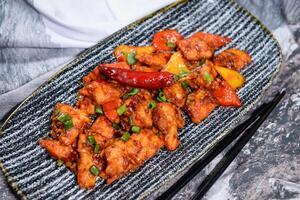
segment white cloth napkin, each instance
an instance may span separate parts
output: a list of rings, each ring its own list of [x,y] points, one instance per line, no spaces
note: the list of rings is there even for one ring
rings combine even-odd
[[[158,9],[175,1],[176,0],[94,0],[53,0],[49,1],[39,0],[35,0],[32,4],[33,7],[41,13],[46,27],[47,34],[51,37],[51,41],[59,47],[81,47],[85,48],[91,46],[101,39],[109,35],[130,23]]]
[[[0,33],[8,52],[3,51],[4,57],[3,66],[0,70],[1,83],[5,84],[4,89],[6,92],[0,95],[0,120],[10,110],[30,94],[40,85],[69,61],[83,48],[87,48],[95,44],[102,39],[134,21],[163,7],[175,1],[176,0],[78,0],[53,0],[49,1],[41,0],[26,0],[22,1],[7,1],[3,3],[7,12],[0,13],[4,15],[0,17],[6,19],[0,27]],[[10,62],[12,58],[16,62]]]

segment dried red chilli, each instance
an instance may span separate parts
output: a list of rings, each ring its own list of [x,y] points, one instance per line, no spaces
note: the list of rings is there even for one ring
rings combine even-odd
[[[163,88],[169,86],[173,84],[177,81],[177,77],[171,73],[167,72],[151,72],[133,71],[128,69],[124,69],[111,67],[107,67],[103,66],[100,70],[101,70],[102,74],[122,84],[133,87],[151,89],[158,89]]]

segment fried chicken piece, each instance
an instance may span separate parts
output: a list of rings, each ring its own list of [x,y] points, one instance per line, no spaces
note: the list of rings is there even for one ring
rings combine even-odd
[[[143,129],[140,133],[131,135],[128,141],[124,142],[122,140],[118,139],[113,140],[102,152],[102,155],[106,163],[106,167],[104,171],[105,176],[108,184],[112,183],[115,180],[132,171],[133,171],[143,164],[144,162],[154,156],[163,145],[163,143],[159,137],[152,131],[148,129]]]
[[[210,46],[215,49],[215,48],[219,48],[227,44],[232,41],[231,38],[221,36],[214,34],[212,34],[204,32],[198,32],[194,34],[190,37],[195,37],[205,42]]]
[[[50,139],[42,139],[37,142],[50,153],[50,155],[59,160],[65,161],[66,162],[71,161],[75,161],[77,158],[77,154],[70,145],[65,145],[60,142],[61,141]]]
[[[172,54],[171,52],[165,51],[160,51],[162,52],[158,52],[150,54],[145,54],[145,53],[140,55],[136,55],[136,59],[140,62],[145,64],[156,70],[160,70],[161,69],[166,65]]]
[[[70,145],[74,143],[75,142],[80,130],[84,128],[90,121],[90,120],[85,112],[81,110],[74,108],[72,106],[65,104],[60,103],[56,104],[55,109],[52,116],[52,121],[51,128],[52,126],[52,131],[51,135],[55,138],[58,138],[62,143],[66,145]],[[72,120],[68,123],[70,123],[70,127],[65,128],[64,120],[67,120]]]
[[[176,83],[168,87],[163,88],[163,91],[168,100],[172,103],[179,107],[183,107],[185,103],[187,94],[186,90],[183,88],[182,87],[180,83]]]
[[[80,96],[76,104],[76,107],[82,111],[86,112],[87,114],[91,115],[95,114],[95,107],[96,107],[94,102],[90,99],[88,97]]]
[[[200,89],[196,91],[190,94],[189,94],[187,102],[185,106],[185,108],[191,118],[192,122],[195,123],[199,123],[204,119],[215,109],[217,105],[216,101],[209,92],[201,89]]]
[[[180,142],[178,136],[178,128],[183,128],[184,126],[184,121],[182,117],[181,110],[177,109],[175,105],[168,103],[158,103],[156,107],[153,112],[153,121],[154,125],[158,130],[162,132],[164,138],[164,142],[167,149],[170,150],[175,150],[178,146]]]
[[[217,72],[215,70],[211,61],[207,60],[206,60],[205,64],[198,70],[194,72],[187,76],[186,80],[189,86],[194,89],[202,88],[202,87],[206,88],[210,88],[213,81],[216,77],[217,76]]]
[[[182,40],[178,42],[179,49],[181,50],[183,54],[186,59],[191,61],[195,61],[199,60],[203,58],[211,58],[213,55],[213,48],[211,47],[205,42],[195,37],[190,37],[190,38]]]
[[[78,146],[79,157],[77,169],[77,181],[80,188],[89,189],[94,187],[96,182],[96,176],[92,174],[91,175],[90,168],[94,165],[95,165],[93,161],[93,154],[91,151],[91,149],[87,143],[87,135],[83,133],[79,135]]]
[[[99,116],[92,125],[88,131],[87,129],[88,134],[92,134],[94,137],[98,145],[103,146],[104,143],[112,138],[114,134],[114,130],[110,121],[108,120],[103,116]]]
[[[103,78],[99,75],[101,74],[100,71],[100,67],[97,67],[90,72],[90,73],[85,76],[84,76],[82,80],[83,80],[84,85],[86,85],[94,81],[97,81],[102,82],[103,80]]]
[[[125,101],[125,104],[129,105],[128,106],[128,115],[131,116],[132,122],[135,125],[140,127],[141,128],[149,128],[153,125],[152,118],[152,109],[149,108],[149,104],[152,100],[153,102],[151,95],[148,91],[144,90],[141,90],[138,94]]]
[[[239,71],[244,67],[251,62],[251,58],[249,54],[247,52],[239,50],[234,48],[231,48],[224,51],[217,55],[213,58],[213,61],[216,66],[221,66],[225,67]]]
[[[97,105],[101,105],[109,102],[119,98],[122,94],[121,88],[116,85],[111,83],[105,82],[100,83],[95,81],[92,81],[92,82],[83,87],[79,92],[81,96],[82,95],[88,97],[94,101]]]

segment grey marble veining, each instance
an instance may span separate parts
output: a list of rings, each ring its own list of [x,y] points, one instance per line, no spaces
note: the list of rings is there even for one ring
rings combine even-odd
[[[273,33],[278,40],[283,50],[285,60],[278,75],[261,102],[268,100],[278,91],[285,87],[287,93],[281,103],[274,111],[247,145],[207,194],[205,199],[300,199],[300,86],[300,0],[236,0],[261,20]],[[79,50],[75,49],[42,49],[38,47],[25,49],[11,48],[15,46],[27,46],[18,42],[19,35],[31,31],[19,27],[12,30],[3,30],[4,24],[8,23],[5,19],[9,12],[13,13],[20,12],[19,6],[23,5],[22,15],[27,15],[32,18],[27,23],[35,23],[43,29],[38,19],[38,15],[24,2],[20,0],[4,1],[0,3],[0,42],[1,46],[0,55],[0,93],[4,93],[16,88],[50,70],[74,56]],[[198,184],[220,158],[216,158],[208,167],[176,195],[174,199],[188,199],[194,192]],[[0,199],[16,199],[6,184],[1,173],[0,186]],[[41,40],[47,40],[47,36],[42,32],[38,34]]]

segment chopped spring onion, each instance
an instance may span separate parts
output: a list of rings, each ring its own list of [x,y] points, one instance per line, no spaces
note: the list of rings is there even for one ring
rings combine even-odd
[[[99,144],[95,144],[94,149],[94,153],[97,154],[99,153],[100,149],[100,145]]]
[[[178,77],[178,79],[182,78],[188,75],[190,73],[187,71],[183,71],[181,72],[177,75]]]
[[[67,130],[73,127],[73,123],[70,116],[64,113],[62,113],[56,118],[61,122],[62,122],[63,125],[66,130]]]
[[[120,129],[120,125],[117,123],[113,123],[112,126],[115,130],[119,130]]]
[[[120,116],[127,112],[127,107],[124,103],[124,105],[120,106],[117,110],[118,115]]]
[[[181,82],[181,86],[185,89],[187,89],[189,86],[186,80],[184,80]]]
[[[156,102],[152,101],[148,103],[148,108],[152,109],[156,107]]]
[[[205,60],[204,58],[199,61],[199,66],[201,66],[205,64],[206,62],[206,58]]]
[[[205,81],[208,83],[211,83],[213,80],[212,76],[207,72],[204,72],[203,76]]]
[[[157,95],[157,100],[161,102],[168,102],[168,100],[164,94],[162,90],[159,90],[158,97]]]
[[[140,127],[136,126],[132,126],[131,131],[137,133],[140,131]]]
[[[167,42],[166,44],[168,47],[173,49],[173,47],[174,49],[176,45],[174,44],[176,43],[171,42]]]
[[[132,65],[136,63],[137,61],[135,57],[136,55],[136,53],[128,53],[127,56],[127,63],[130,65]]]
[[[57,160],[56,163],[57,166],[62,166],[64,163],[65,162],[61,160]]]
[[[129,116],[128,119],[129,125],[131,126],[135,125],[134,124],[132,116]]]
[[[96,106],[95,108],[95,112],[98,114],[103,115],[103,111],[101,107],[102,106]]]
[[[99,174],[99,170],[98,167],[97,167],[94,165],[93,164],[90,168],[91,175],[92,173],[95,177],[96,176]]]
[[[89,135],[88,138],[89,143],[93,146],[97,145],[96,144],[96,143],[95,139],[93,135]]]
[[[139,91],[139,89],[137,88],[133,88],[131,91],[125,94],[124,94],[122,98],[125,99],[127,99],[131,97],[132,96],[136,95]]]
[[[126,141],[130,138],[130,133],[129,132],[125,132],[125,134],[124,132],[121,138],[121,140],[125,142]]]

